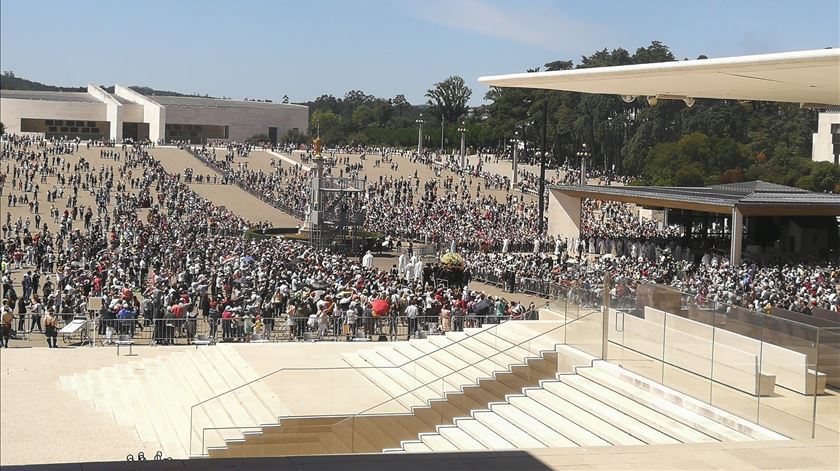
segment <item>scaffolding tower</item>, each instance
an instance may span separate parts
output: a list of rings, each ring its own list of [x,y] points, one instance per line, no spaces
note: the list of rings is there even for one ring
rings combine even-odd
[[[334,250],[355,253],[360,246],[362,231],[365,219],[365,182],[361,179],[332,177],[323,173],[323,158],[317,157],[312,162],[316,165],[312,170],[312,182],[308,220],[310,244],[313,248],[322,249],[329,248]]]

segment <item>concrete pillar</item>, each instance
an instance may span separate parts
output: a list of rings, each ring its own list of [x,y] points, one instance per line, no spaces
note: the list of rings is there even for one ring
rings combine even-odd
[[[549,194],[547,235],[578,239],[580,238],[581,216],[581,198],[567,195],[556,189],[550,189]]]
[[[87,87],[87,92],[105,104],[106,108],[106,119],[109,123],[109,138],[118,141],[122,141],[122,129],[123,125],[122,112],[122,104],[103,89],[95,84],[89,83]]]
[[[586,177],[586,158],[584,157],[585,158],[581,158],[580,179],[579,185],[584,185],[588,184],[588,180]]]
[[[143,106],[143,121],[149,124],[149,140],[155,142],[165,138],[166,111],[165,107],[145,96],[135,91],[116,83],[115,88],[115,94],[125,99]]]
[[[460,166],[462,169],[465,168],[466,164],[466,157],[465,138],[465,134],[462,130],[461,134],[460,153],[461,153],[460,160]]]
[[[518,182],[518,156],[517,151],[518,145],[518,141],[514,141],[513,149],[512,164],[512,173],[513,171],[512,181],[515,186]]]
[[[741,260],[743,237],[744,219],[743,215],[737,207],[733,207],[731,221],[731,236],[730,259],[730,264],[735,265],[740,264]]]
[[[422,124],[421,122],[418,131],[418,136],[417,155],[422,154]]]
[[[118,106],[108,105],[107,112],[107,117],[110,124],[110,138],[118,142],[122,140],[123,121],[122,116],[122,107]]]

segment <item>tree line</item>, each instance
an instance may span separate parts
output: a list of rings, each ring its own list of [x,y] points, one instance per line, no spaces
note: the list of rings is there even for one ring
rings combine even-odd
[[[690,186],[756,180],[761,180],[819,191],[840,192],[840,168],[828,162],[811,162],[811,136],[817,126],[818,111],[800,108],[797,104],[751,101],[696,99],[691,108],[681,101],[661,100],[651,107],[644,96],[626,102],[619,96],[556,91],[491,87],[484,97],[486,103],[477,107],[467,106],[473,92],[462,77],[454,76],[436,82],[425,93],[426,102],[411,104],[402,93],[391,98],[377,97],[355,89],[340,97],[324,95],[305,103],[310,109],[309,130],[287,132],[281,139],[284,143],[307,144],[318,132],[327,145],[415,147],[418,139],[418,121],[422,119],[424,147],[434,151],[443,145],[448,153],[460,149],[460,128],[464,128],[469,148],[509,153],[514,138],[521,140],[521,158],[526,161],[539,155],[544,121],[546,128],[546,155],[550,166],[580,166],[579,152],[585,143],[590,155],[587,167],[633,178],[636,184]],[[657,41],[631,52],[623,48],[598,50],[577,60],[554,60],[525,72],[550,71],[674,61],[676,57],[665,44]],[[0,78],[1,88],[72,90],[28,81],[6,71]],[[148,94],[181,94],[132,86]],[[267,140],[267,136],[254,136],[254,140]],[[548,111],[546,121],[543,117],[544,106]],[[289,103],[288,95],[281,102]]]
[[[637,184],[655,185],[696,186],[754,180],[761,180],[819,191],[840,191],[840,169],[828,162],[811,162],[811,134],[816,130],[818,111],[800,108],[797,104],[750,101],[699,99],[690,107],[681,101],[661,100],[652,107],[643,96],[626,103],[620,96],[557,91],[491,87],[484,97],[486,104],[472,108],[466,106],[472,92],[461,77],[453,76],[434,84],[426,93],[426,103],[412,104],[402,95],[382,99],[355,89],[340,97],[324,95],[305,103],[310,109],[309,135],[319,134],[328,145],[365,145],[411,147],[417,144],[419,118],[424,120],[424,146],[433,150],[440,148],[442,136],[446,151],[457,151],[460,141],[459,127],[465,127],[469,147],[509,153],[512,139],[521,139],[524,160],[533,159],[540,151],[543,121],[543,107],[547,105],[547,154],[550,165],[580,166],[579,152],[585,143],[590,154],[588,166],[619,175],[633,176]],[[597,51],[577,61],[557,60],[526,70],[530,72],[565,70],[671,61],[677,60],[666,44],[655,41],[632,52],[622,48]],[[305,143],[310,137],[294,130],[283,137],[286,142]]]

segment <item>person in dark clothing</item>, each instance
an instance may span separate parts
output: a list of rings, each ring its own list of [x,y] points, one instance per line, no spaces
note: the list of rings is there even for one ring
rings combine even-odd
[[[221,315],[214,300],[209,303],[208,317],[209,321],[209,337],[214,340],[218,329],[219,320]]]
[[[45,317],[44,316],[45,333],[49,349],[50,348],[57,348],[57,317],[55,317],[51,311],[48,311]]]
[[[7,348],[9,347],[9,341],[11,334],[14,316],[11,308],[8,303],[4,298],[2,311],[0,311],[0,347]]]
[[[26,304],[26,300],[22,297],[18,299],[18,314],[19,312],[18,329],[17,327],[18,332],[25,332],[25,323],[27,311]]]

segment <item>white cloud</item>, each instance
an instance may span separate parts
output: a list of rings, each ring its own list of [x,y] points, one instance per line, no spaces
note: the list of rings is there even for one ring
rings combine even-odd
[[[532,2],[509,2],[502,4],[494,4],[487,0],[426,0],[404,2],[405,7],[415,16],[424,20],[454,29],[487,35],[553,51],[568,52],[585,49],[596,44],[595,28],[582,21],[570,18],[554,7]]]

